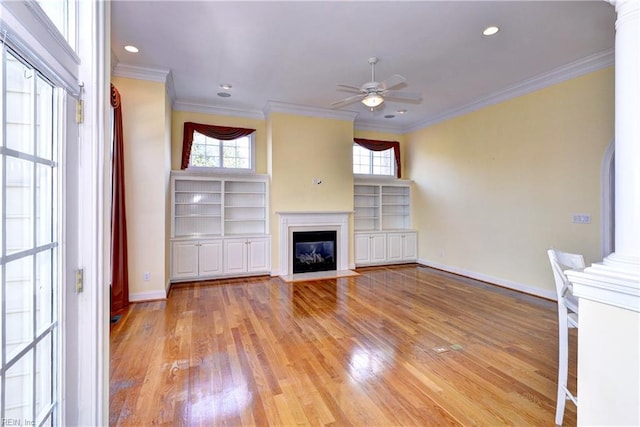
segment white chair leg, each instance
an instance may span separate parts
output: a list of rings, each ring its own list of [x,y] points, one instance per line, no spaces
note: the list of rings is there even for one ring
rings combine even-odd
[[[556,425],[562,425],[566,399],[566,391],[568,372],[568,330],[566,309],[563,310],[559,308],[559,352],[558,375],[558,379],[557,402],[555,420]]]

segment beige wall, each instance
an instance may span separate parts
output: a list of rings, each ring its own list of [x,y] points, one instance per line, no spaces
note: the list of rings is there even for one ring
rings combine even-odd
[[[168,175],[168,163],[167,155],[169,151],[167,133],[169,129],[167,123],[168,117],[165,85],[161,83],[118,77],[114,77],[112,81],[119,91],[122,98],[124,143],[128,248],[129,286],[131,300],[162,298],[165,294],[165,288],[168,277],[166,242],[167,206],[169,202],[167,189]],[[150,273],[150,281],[143,281],[145,271]]]
[[[226,116],[215,115],[203,113],[180,111],[175,110],[172,114],[171,153],[171,166],[173,170],[179,170],[181,161],[182,151],[184,122],[193,122],[212,125],[238,127],[256,129],[255,138],[256,154],[255,152],[256,173],[263,174],[267,173],[266,144],[266,125],[264,120]]]
[[[406,176],[414,181],[414,224],[419,230],[419,258],[425,262],[464,273],[470,272],[487,279],[553,296],[553,282],[545,250],[551,248],[583,253],[588,264],[601,258],[601,206],[600,171],[605,149],[612,140],[614,131],[613,70],[609,68],[543,89],[409,134],[405,144]],[[591,214],[591,225],[572,224],[572,214]]]
[[[353,168],[352,161],[353,123],[349,121],[304,116],[281,113],[272,113],[268,119],[268,149],[270,162],[268,169],[271,175],[271,222],[272,244],[272,269],[277,270],[279,263],[279,219],[276,212],[283,211],[353,211]],[[317,185],[312,184],[314,179],[322,180],[322,184]]]
[[[583,253],[588,263],[600,259],[600,171],[603,154],[613,135],[613,69],[605,69],[405,135],[353,129],[352,121],[312,117],[276,112],[263,120],[178,111],[171,112],[163,84],[123,78],[114,79],[123,96],[127,157],[131,159],[144,159],[145,168],[127,167],[130,244],[130,272],[132,293],[162,289],[155,279],[167,279],[169,272],[168,238],[170,234],[168,168],[168,151],[171,169],[179,169],[182,146],[183,123],[187,121],[256,128],[256,172],[271,175],[270,204],[273,269],[279,266],[278,211],[351,211],[353,207],[352,137],[400,141],[403,160],[403,178],[413,180],[413,225],[419,232],[419,257],[423,262],[551,297],[553,288],[545,252],[550,247]],[[571,224],[571,216],[578,213],[591,215],[591,225]],[[142,282],[144,271],[151,271],[152,281]],[[322,185],[311,184],[315,178],[322,180]],[[349,262],[354,261],[351,243]]]

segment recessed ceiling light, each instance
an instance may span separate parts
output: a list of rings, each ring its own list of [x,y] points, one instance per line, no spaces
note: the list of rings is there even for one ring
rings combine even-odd
[[[124,47],[125,50],[132,53],[138,53],[139,51],[140,50],[136,47],[132,45],[128,45]]]
[[[405,114],[407,111],[407,109],[400,109],[396,111],[398,112],[397,113],[401,114]]]
[[[483,30],[483,35],[488,36],[494,35],[499,32],[499,27],[495,26],[489,26]]]
[[[227,83],[222,83],[224,84],[220,84],[220,88],[226,90],[228,90],[232,88],[232,85]]]
[[[230,94],[226,92],[220,92],[216,94],[220,97],[226,98],[231,97],[231,94]]]
[[[395,117],[395,115],[389,114],[390,115],[385,115],[384,118],[390,119]]]

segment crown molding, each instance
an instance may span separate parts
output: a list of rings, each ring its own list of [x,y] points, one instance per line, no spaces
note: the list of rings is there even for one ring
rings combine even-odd
[[[125,64],[118,62],[114,68],[113,73],[114,76],[128,78],[150,81],[164,83],[166,83],[171,73],[171,69],[141,67],[132,65]]]
[[[313,117],[325,118],[341,120],[354,121],[358,113],[349,111],[339,111],[330,109],[293,104],[268,100],[263,110],[265,118],[274,113],[283,113],[308,116]]]
[[[422,129],[440,122],[492,105],[548,87],[576,77],[614,65],[615,50],[611,48],[583,58],[521,82],[461,106],[417,122],[413,125],[406,128],[404,132],[410,132]]]
[[[245,110],[213,106],[185,100],[176,100],[173,104],[173,109],[180,111],[202,113],[206,114],[227,116],[254,119],[259,120],[263,120],[266,118],[260,110]]]
[[[175,102],[175,91],[172,72],[170,69],[142,67],[115,62],[117,63],[111,67],[113,76],[164,83],[166,88],[166,92],[172,104]],[[117,57],[112,50],[111,53],[111,59],[117,59]]]

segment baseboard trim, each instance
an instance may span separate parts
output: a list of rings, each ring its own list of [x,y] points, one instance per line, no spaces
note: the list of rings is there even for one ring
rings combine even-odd
[[[482,281],[491,284],[506,288],[531,295],[547,299],[557,301],[557,297],[554,291],[547,290],[536,288],[531,286],[516,282],[459,268],[450,266],[420,258],[418,259],[418,263],[423,266],[430,267],[459,275]]]
[[[129,293],[129,302],[139,302],[157,300],[164,300],[167,296],[166,291],[149,291],[145,292]]]

